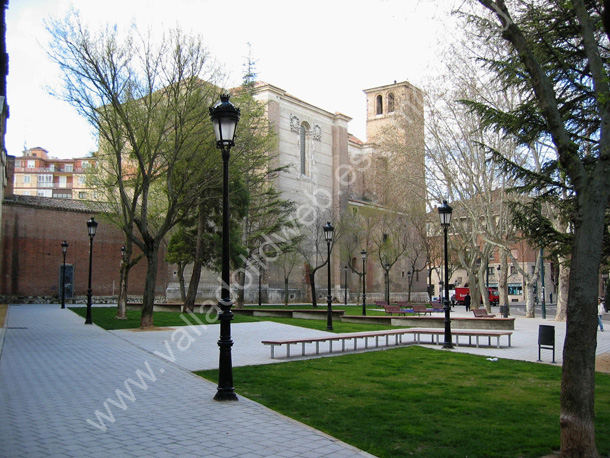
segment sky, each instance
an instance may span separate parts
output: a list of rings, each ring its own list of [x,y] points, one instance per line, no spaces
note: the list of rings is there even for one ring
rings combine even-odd
[[[59,88],[59,71],[46,55],[49,37],[44,20],[63,18],[70,7],[79,10],[82,18],[95,28],[108,24],[127,25],[135,21],[140,29],[168,30],[178,25],[184,30],[202,36],[204,43],[229,74],[229,86],[239,86],[248,54],[255,60],[258,79],[274,85],[303,100],[330,112],[340,112],[354,119],[349,124],[350,133],[365,141],[365,89],[407,80],[420,88],[438,70],[440,50],[451,38],[453,20],[448,14],[458,0],[311,0],[304,2],[289,0],[163,0],[106,0],[102,2],[87,0],[10,0],[6,15],[9,62],[7,96],[10,112],[7,127],[6,144],[8,155],[20,156],[25,148],[42,147],[53,157],[64,158],[83,157],[96,150],[97,146],[91,127],[70,105],[49,95],[49,88]]]

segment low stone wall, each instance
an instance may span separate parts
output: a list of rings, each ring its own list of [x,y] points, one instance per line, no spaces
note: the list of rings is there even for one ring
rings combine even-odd
[[[390,325],[398,327],[437,328],[444,328],[444,317],[415,316],[391,316],[343,316],[341,321],[345,322],[365,324],[377,324]],[[514,330],[514,318],[476,318],[451,318],[451,325],[453,329],[474,329],[497,330]]]
[[[514,330],[514,324],[515,318],[466,318],[456,317],[451,319],[451,327],[454,329],[474,329],[497,330]],[[394,316],[391,321],[392,326],[431,328],[444,328],[444,317],[428,316],[399,316]]]
[[[325,320],[327,317],[327,308],[322,308],[318,310],[304,310],[282,309],[268,309],[248,308],[246,309],[232,309],[233,313],[237,315],[243,315],[259,317],[280,317],[293,318],[308,319]],[[332,312],[333,320],[339,320],[343,317],[345,312],[342,310],[333,310]]]

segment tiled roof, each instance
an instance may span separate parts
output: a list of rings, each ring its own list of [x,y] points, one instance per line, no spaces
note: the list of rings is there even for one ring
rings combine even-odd
[[[4,198],[3,205],[13,205],[52,209],[73,211],[91,213],[96,213],[104,210],[104,204],[99,202],[85,201],[81,200],[65,199],[51,198],[47,197],[31,196],[14,195]]]

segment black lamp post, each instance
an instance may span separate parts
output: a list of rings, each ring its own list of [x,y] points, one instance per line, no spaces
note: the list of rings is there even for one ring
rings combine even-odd
[[[85,324],[92,324],[92,317],[91,313],[92,301],[92,255],[93,239],[96,233],[98,224],[92,216],[91,219],[87,222],[88,234],[90,239],[89,254],[89,268],[88,281],[87,298],[87,302],[86,319]]]
[[[367,253],[366,250],[362,250],[361,252],[363,267],[363,289],[362,298],[363,316],[366,316],[366,257]]]
[[[229,94],[222,94],[220,102],[209,108],[210,117],[214,128],[217,147],[222,150],[223,170],[223,197],[222,206],[223,216],[222,239],[222,281],[221,298],[218,305],[222,311],[220,315],[220,338],[218,342],[219,350],[219,380],[216,394],[213,400],[222,401],[237,400],[233,385],[231,349],[232,345],[230,323],[234,316],[231,310],[232,304],[230,293],[230,261],[229,250],[230,246],[229,235],[229,166],[230,150],[235,144],[235,134],[241,111],[229,101]]]
[[[331,331],[333,330],[332,317],[332,305],[331,282],[331,263],[330,259],[331,251],[331,245],[333,238],[334,228],[329,221],[328,221],[324,227],[323,226],[324,235],[327,245],[327,276],[328,274],[327,283],[328,287],[327,304],[327,330]]]
[[[65,310],[65,293],[66,271],[66,255],[69,244],[65,241],[63,241],[61,245],[63,256],[63,261],[62,282],[62,303],[61,308]]]
[[[444,302],[445,320],[444,318],[445,326],[445,339],[443,348],[449,349],[453,348],[451,332],[450,307],[449,294],[449,284],[448,261],[448,229],[450,225],[453,208],[447,204],[447,201],[443,201],[443,204],[438,209],[440,218],[440,222],[444,232],[444,246],[445,266],[444,279],[445,293]]]
[[[345,278],[344,289],[344,302],[345,306],[347,306],[348,300],[348,296],[347,298],[348,292],[348,267],[346,264],[344,267]]]

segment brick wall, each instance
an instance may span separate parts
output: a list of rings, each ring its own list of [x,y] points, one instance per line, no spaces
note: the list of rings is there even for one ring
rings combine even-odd
[[[117,295],[119,282],[120,249],[124,242],[122,232],[91,212],[66,208],[45,208],[30,204],[26,205],[9,200],[4,202],[2,224],[2,247],[0,295],[7,296],[59,296],[59,283],[60,267],[63,263],[61,244],[65,239],[69,245],[65,263],[74,265],[74,296],[86,295],[88,284],[89,258],[89,240],[86,223],[92,215],[99,224],[93,243],[92,293],[94,297]],[[143,294],[146,271],[146,260],[144,259],[130,271],[128,294],[139,295]],[[164,260],[166,247],[163,245],[159,263],[156,288],[156,295],[164,297],[167,283],[167,264]],[[74,205],[73,201],[65,200],[65,206]],[[59,199],[49,199],[42,202],[57,202]],[[34,198],[29,201],[40,201],[45,198]]]

